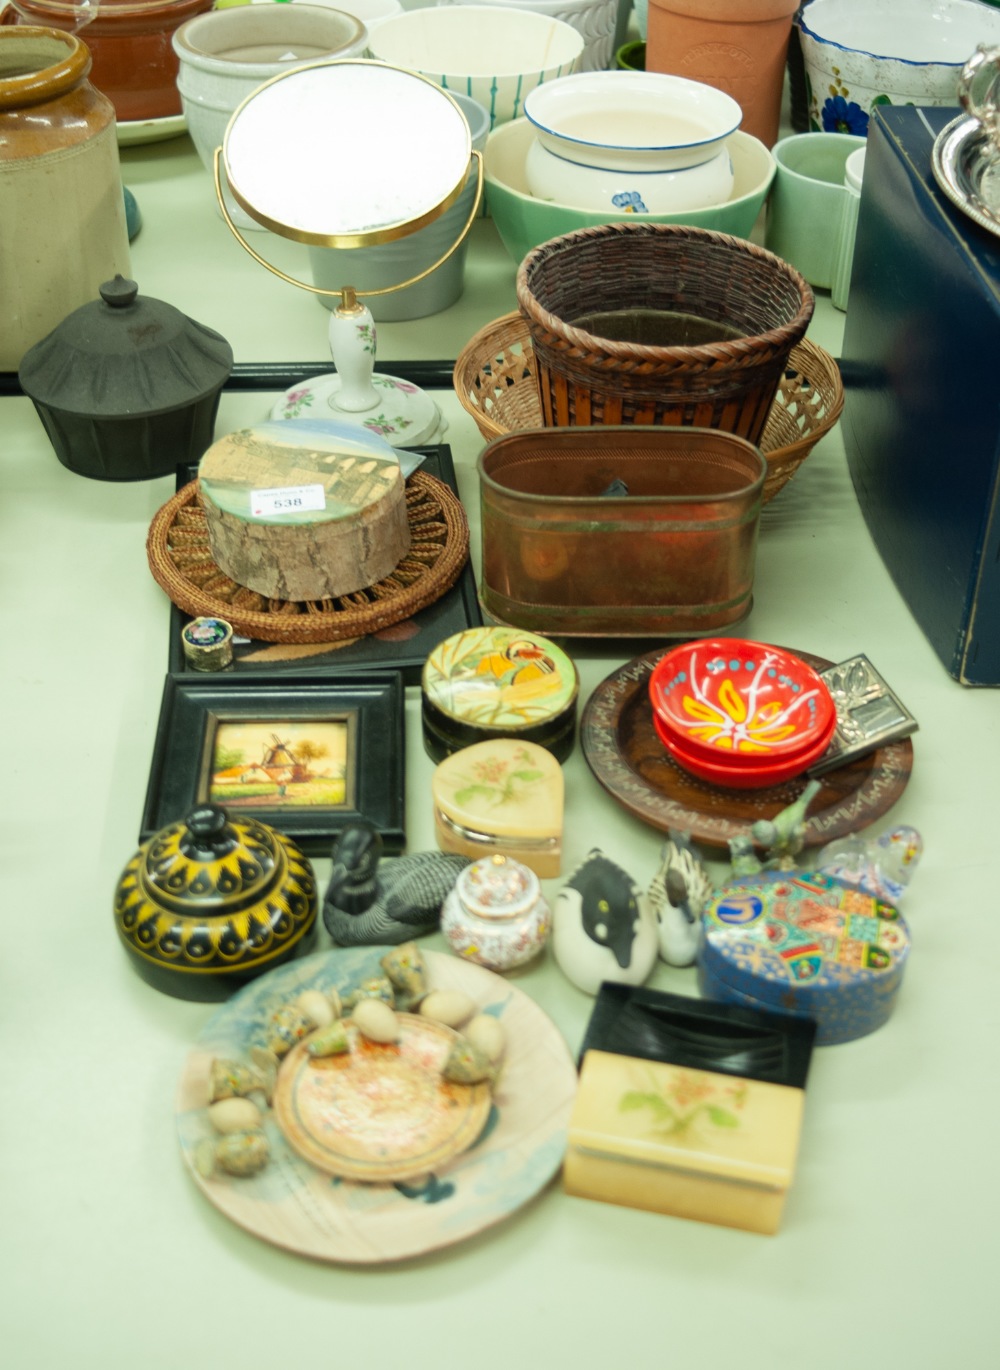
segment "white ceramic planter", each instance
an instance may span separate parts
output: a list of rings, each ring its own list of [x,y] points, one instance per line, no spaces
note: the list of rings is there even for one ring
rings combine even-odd
[[[615,29],[620,0],[477,0],[477,3],[525,10],[559,19],[569,24],[581,34],[585,41],[579,68],[583,72],[609,69],[613,65]],[[461,0],[436,0],[439,5],[461,4]]]
[[[1000,42],[1000,9],[970,0],[817,0],[803,9],[799,22],[801,46],[806,72],[810,127],[814,130],[866,136],[870,112],[879,104],[911,104],[925,106],[957,106],[958,81],[965,62],[980,42]]]
[[[670,214],[703,209],[724,203],[731,195],[734,179],[733,162],[726,147],[701,165],[669,171],[644,173],[585,166],[556,155],[536,140],[528,150],[525,167],[529,187],[536,198],[575,205],[580,208],[627,214]]]
[[[431,266],[458,237],[473,208],[477,177],[472,168],[459,199],[439,219],[407,237],[371,248],[335,249],[312,246],[309,250],[314,285],[322,289],[337,290],[349,282],[363,299],[377,322],[393,322],[425,317],[448,308],[463,294],[467,242],[462,244],[443,265],[419,283],[383,296],[367,296],[365,291],[406,280]],[[473,150],[483,151],[489,131],[489,116],[483,107],[470,98],[452,94],[469,122]],[[333,309],[338,301],[336,296],[318,296],[326,308]]]
[[[297,4],[251,5],[214,11],[184,23],[173,36],[173,45],[179,59],[178,88],[189,132],[204,165],[212,172],[215,150],[223,144],[226,128],[235,109],[261,84],[291,68],[323,60],[362,56],[368,47],[368,32],[363,22],[352,16],[324,6]],[[240,229],[258,229],[262,227],[243,212],[227,192],[225,204]]]

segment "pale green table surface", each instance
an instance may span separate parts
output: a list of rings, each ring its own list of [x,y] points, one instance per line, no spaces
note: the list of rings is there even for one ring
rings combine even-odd
[[[0,1358],[7,1369],[228,1370],[246,1366],[404,1366],[411,1370],[649,1367],[996,1367],[999,1101],[1000,921],[996,910],[1000,696],[963,689],[947,677],[893,586],[865,529],[835,431],[762,518],[754,608],[744,633],[838,660],[865,650],[920,720],[913,780],[890,816],[923,832],[927,854],[904,904],[915,944],[895,1017],[875,1036],[815,1053],[798,1170],[780,1234],[770,1238],[564,1197],[556,1183],[529,1207],[475,1240],[399,1268],[354,1269],[312,1264],[244,1234],[203,1199],[181,1164],[171,1110],[183,1058],[214,1008],[164,997],[139,980],[116,941],[110,909],[116,878],[134,850],[167,659],[168,602],[147,572],[144,545],[149,519],[172,492],[171,479],[121,486],[83,480],[59,465],[28,400],[5,398],[0,453],[0,595],[4,651],[4,924],[0,978],[4,1086],[0,1135]],[[145,219],[132,256],[139,287],[225,334],[240,361],[324,359],[327,315],[315,299],[266,274],[237,246],[214,208],[210,182],[186,138],[124,151],[123,172]],[[465,297],[444,316],[379,328],[380,359],[453,358],[474,330],[514,306],[514,269],[488,220],[475,225]],[[566,873],[597,843],[645,886],[655,866],[661,836],[621,810],[597,784],[578,749],[567,764]],[[517,979],[550,1013],[575,1052],[592,1005],[546,957]],[[407,699],[408,849],[434,846],[417,692]],[[476,540],[478,430],[450,393],[440,395],[461,486]],[[270,396],[224,395],[218,432],[263,418]],[[579,653],[583,700],[623,655],[612,645]],[[844,321],[822,297],[810,335],[836,352]],[[268,237],[276,261],[309,276],[305,250]],[[659,967],[655,985],[694,995],[695,973]]]

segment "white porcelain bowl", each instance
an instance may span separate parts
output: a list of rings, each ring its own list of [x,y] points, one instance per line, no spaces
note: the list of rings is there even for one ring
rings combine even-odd
[[[801,46],[806,72],[810,125],[813,130],[866,135],[871,110],[877,103],[956,106],[958,82],[962,67],[980,42],[1000,43],[1000,10],[974,0],[813,0],[803,9],[799,21]]]
[[[393,65],[415,71],[447,89],[467,94],[488,110],[492,127],[520,116],[526,94],[540,84],[577,70],[584,44],[583,36],[567,22],[520,9],[463,5],[411,10],[384,21],[370,37],[371,55]]]
[[[662,73],[619,70],[574,74],[536,88],[525,97],[525,116],[535,125],[539,142],[553,154],[588,167],[601,167],[617,171],[660,172],[703,165],[719,153],[726,138],[738,128],[743,114],[737,102],[724,92],[705,84]]]
[[[241,6],[212,11],[185,22],[173,35],[172,42],[179,59],[178,89],[188,129],[203,164],[212,172],[215,150],[222,146],[229,119],[243,100],[266,81],[290,69],[319,61],[362,56],[368,47],[368,30],[360,20],[343,12],[316,5],[297,3]],[[239,228],[260,229],[258,225],[226,194],[226,205]]]
[[[734,171],[729,149],[725,145],[700,165],[669,170],[641,172],[584,166],[553,153],[536,138],[526,154],[525,172],[532,194],[540,199],[574,204],[578,207],[627,214],[661,214],[695,210],[721,204],[729,198],[733,187]]]
[[[620,0],[477,0],[477,3],[529,10],[534,13],[556,17],[570,24],[580,32],[585,40],[579,68],[583,72],[608,69],[611,65],[614,54],[614,39]],[[460,4],[462,0],[437,0],[438,5]]]

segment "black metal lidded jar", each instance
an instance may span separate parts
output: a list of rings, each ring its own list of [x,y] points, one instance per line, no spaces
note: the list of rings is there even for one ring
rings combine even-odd
[[[19,371],[20,386],[33,402],[61,463],[79,475],[106,481],[142,480],[173,474],[180,463],[197,461],[211,444],[221,391],[233,368],[233,350],[222,336],[164,302],[139,296],[137,284],[119,275],[100,287],[100,297],[74,311],[23,356]]]

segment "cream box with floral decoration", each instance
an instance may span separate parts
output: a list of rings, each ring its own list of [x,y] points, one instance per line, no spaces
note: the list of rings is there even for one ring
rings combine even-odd
[[[499,853],[519,860],[543,880],[560,874],[563,820],[564,788],[561,767],[550,751],[535,743],[512,739],[493,739],[469,745],[438,763],[432,778],[436,837],[441,850],[477,858]]]
[[[571,1120],[563,1183],[568,1194],[768,1234],[778,1230],[795,1167],[803,1114],[804,1090],[793,1086],[590,1049],[585,1054]]]

